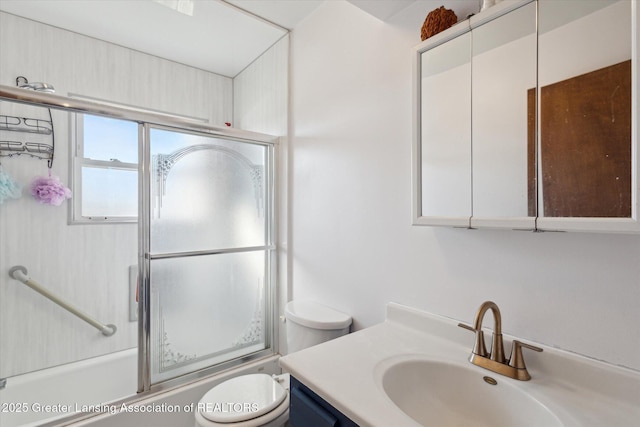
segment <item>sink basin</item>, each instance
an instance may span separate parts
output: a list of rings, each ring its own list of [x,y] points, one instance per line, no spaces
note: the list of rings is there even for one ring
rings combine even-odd
[[[472,426],[476,427],[489,426],[542,426],[549,427],[562,426],[560,420],[544,405],[525,391],[527,383],[515,385],[513,380],[483,369],[472,366],[429,359],[419,356],[399,356],[380,363],[375,370],[376,380],[390,400],[401,410],[420,425],[427,426]]]

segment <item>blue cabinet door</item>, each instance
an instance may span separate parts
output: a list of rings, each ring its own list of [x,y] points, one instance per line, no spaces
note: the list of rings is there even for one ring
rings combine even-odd
[[[295,378],[291,376],[290,399],[290,405],[289,422],[291,427],[357,427],[359,426]]]

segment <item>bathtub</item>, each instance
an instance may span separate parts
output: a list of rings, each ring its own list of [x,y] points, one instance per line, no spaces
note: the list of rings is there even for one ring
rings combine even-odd
[[[27,427],[36,426],[81,412],[108,412],[113,408],[106,403],[134,395],[137,389],[137,348],[131,349],[8,378],[5,388],[0,389],[0,426],[5,427]]]
[[[194,410],[197,403],[211,388],[225,380],[240,375],[259,373],[278,374],[282,372],[279,366],[279,355],[275,354],[230,369],[206,376],[188,383],[160,392],[155,393],[139,398],[135,398],[131,405],[139,405],[143,407],[156,407],[161,409],[154,411],[142,412],[132,411],[100,414],[90,418],[73,423],[73,427],[138,427],[143,426],[166,427],[193,427],[195,423]],[[168,410],[173,407],[176,410]]]

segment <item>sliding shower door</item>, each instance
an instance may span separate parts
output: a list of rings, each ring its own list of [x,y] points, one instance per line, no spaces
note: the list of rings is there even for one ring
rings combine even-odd
[[[273,191],[273,146],[158,127],[147,126],[144,131],[149,151],[146,156],[149,166],[148,178],[150,189],[147,200],[148,244],[144,260],[148,282],[145,291],[148,305],[150,380],[152,385],[192,372],[212,367],[225,367],[272,351],[272,282],[274,259],[272,208]]]

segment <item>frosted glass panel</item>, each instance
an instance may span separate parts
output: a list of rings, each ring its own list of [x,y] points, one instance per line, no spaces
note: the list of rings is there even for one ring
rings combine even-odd
[[[253,252],[165,259],[151,261],[151,283],[152,379],[154,383],[251,353],[265,349],[265,302],[264,287],[267,255],[264,250]]]
[[[150,139],[152,166],[152,187],[151,252],[156,253],[207,250],[229,247],[265,246],[265,176],[264,171],[267,148],[263,145],[244,143],[158,129],[152,129]]]

